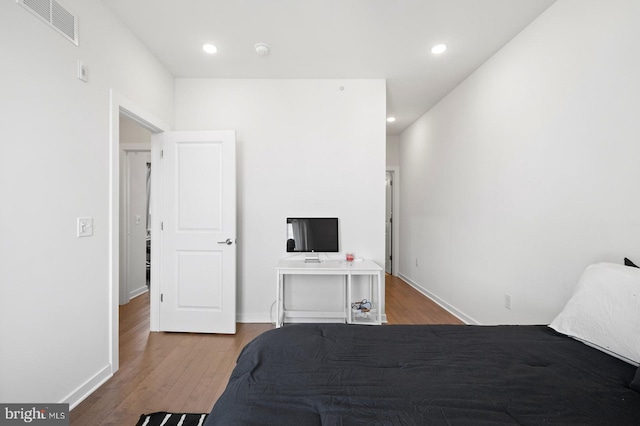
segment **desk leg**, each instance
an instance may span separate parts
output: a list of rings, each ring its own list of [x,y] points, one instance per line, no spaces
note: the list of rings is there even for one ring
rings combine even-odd
[[[284,304],[283,302],[284,294],[283,290],[284,286],[284,275],[278,272],[277,277],[277,288],[276,311],[276,317],[275,321],[276,325],[276,329],[282,326],[284,322]]]
[[[380,289],[378,286],[377,295],[374,292],[374,278],[379,284],[379,278],[378,274],[370,274],[369,277],[369,290],[370,300],[373,308],[375,304],[376,314],[376,322],[379,322],[380,304]]]
[[[345,322],[348,324],[352,323],[351,301],[352,299],[352,277],[350,273],[345,276],[346,286],[346,292],[345,315]]]
[[[382,271],[377,274],[377,293],[378,297],[377,318],[377,323],[381,325],[382,315],[382,281],[384,278],[384,272]]]

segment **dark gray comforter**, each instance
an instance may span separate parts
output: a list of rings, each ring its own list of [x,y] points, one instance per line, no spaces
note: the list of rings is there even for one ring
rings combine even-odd
[[[224,393],[217,401],[205,425],[504,425],[640,425],[640,394],[629,387],[636,371],[635,367],[556,332],[545,326],[364,326],[329,324],[325,325],[291,325],[262,334],[244,348]]]

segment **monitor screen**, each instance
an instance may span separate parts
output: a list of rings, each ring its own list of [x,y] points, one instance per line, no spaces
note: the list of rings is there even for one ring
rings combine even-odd
[[[339,252],[339,245],[338,218],[287,218],[287,252]]]

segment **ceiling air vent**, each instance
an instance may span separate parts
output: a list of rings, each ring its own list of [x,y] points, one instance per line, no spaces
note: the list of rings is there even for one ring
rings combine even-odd
[[[77,46],[78,44],[78,19],[64,7],[60,3],[55,0],[17,0],[15,1],[34,14]]]

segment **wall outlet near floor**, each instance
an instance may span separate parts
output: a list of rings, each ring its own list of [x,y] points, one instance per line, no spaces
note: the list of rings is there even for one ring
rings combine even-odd
[[[511,310],[512,305],[511,304],[511,295],[509,294],[505,294],[504,297],[504,304],[506,309]]]
[[[417,257],[415,259],[415,266],[418,267],[419,265],[419,261]]]

